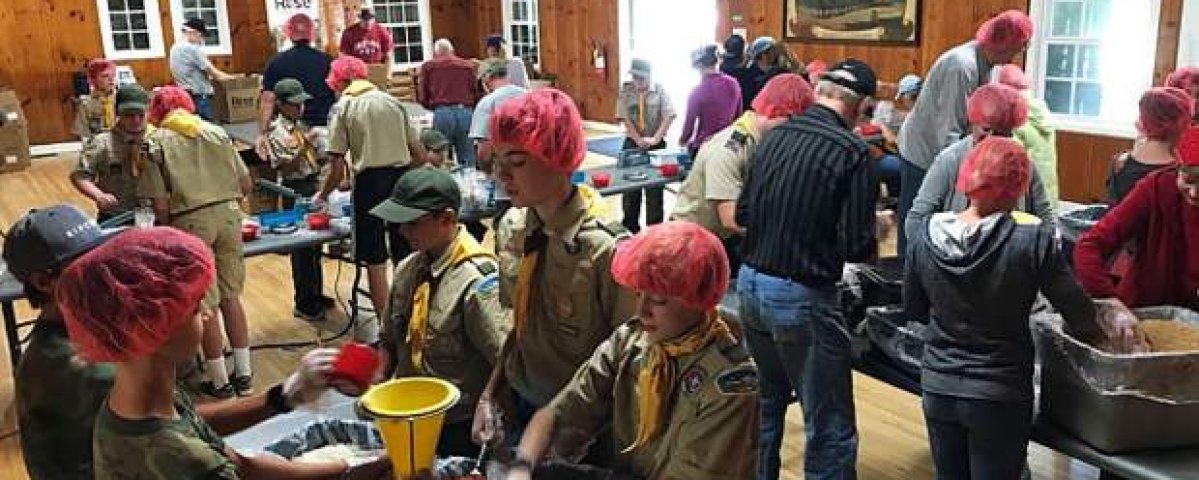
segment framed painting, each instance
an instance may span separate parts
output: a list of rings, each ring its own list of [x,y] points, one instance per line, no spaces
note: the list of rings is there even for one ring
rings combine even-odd
[[[811,43],[820,43],[894,45],[917,45],[919,41],[920,0],[785,0],[784,31],[784,40]]]

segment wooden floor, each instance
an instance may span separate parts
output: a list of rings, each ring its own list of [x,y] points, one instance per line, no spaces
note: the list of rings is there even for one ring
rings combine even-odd
[[[864,376],[855,374],[855,395],[860,433],[859,476],[862,480],[924,480],[934,478],[918,398]],[[249,259],[244,300],[251,326],[251,337],[254,344],[312,340],[319,330],[327,334],[337,331],[346,319],[343,314],[316,326],[291,317],[290,268],[285,256],[269,255]],[[66,179],[75,155],[35,160],[34,166],[26,172],[0,175],[0,228],[6,229],[13,221],[30,208],[61,202],[73,203],[90,211],[92,206],[73,190]],[[22,461],[15,415],[11,370],[6,351],[0,360],[0,479],[27,479]],[[1097,477],[1097,470],[1034,445],[1030,456],[1035,478],[1050,480],[1090,480]],[[301,352],[281,349],[262,349],[253,352],[256,385],[266,386],[283,378],[296,364]],[[783,458],[785,480],[801,479],[803,435],[800,412],[795,407],[789,412]],[[341,267],[333,261],[325,263],[326,285],[337,285],[341,299],[348,294],[352,269]],[[17,308],[20,318],[29,318],[34,312],[22,301]],[[618,202],[611,198],[612,213],[618,212]],[[588,163],[601,161],[590,157]]]

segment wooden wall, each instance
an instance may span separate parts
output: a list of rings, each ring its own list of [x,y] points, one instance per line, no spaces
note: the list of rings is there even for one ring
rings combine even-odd
[[[972,38],[978,25],[994,14],[1007,9],[1028,9],[1028,0],[922,0],[920,44],[916,46],[868,46],[853,45],[788,43],[789,48],[803,61],[819,58],[830,62],[849,57],[858,58],[872,65],[882,81],[895,82],[904,74],[913,72],[923,75],[943,52]],[[1130,147],[1131,141],[1127,139],[1080,133],[1060,131],[1058,136],[1059,176],[1062,197],[1067,199],[1088,202],[1102,199],[1105,194],[1104,184],[1108,163],[1113,155]],[[750,40],[763,34],[781,39],[783,35],[784,2],[779,0],[717,0],[720,12],[716,36],[722,40],[735,28],[746,28]],[[1154,81],[1158,83],[1175,67],[1183,0],[1162,0],[1162,7]]]

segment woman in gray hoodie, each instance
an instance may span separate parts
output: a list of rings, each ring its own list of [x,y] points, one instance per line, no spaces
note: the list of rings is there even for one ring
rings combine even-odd
[[[1068,329],[1078,338],[1093,339],[1100,335],[1093,304],[1068,270],[1057,246],[1053,227],[1028,214],[1013,211],[1019,197],[1027,191],[1033,168],[1023,148],[1011,138],[991,137],[981,141],[966,158],[958,175],[957,190],[969,199],[969,206],[959,213],[934,213],[927,221],[910,225],[904,289],[905,307],[909,316],[931,319],[922,360],[923,406],[938,479],[1011,480],[1021,476],[1033,419],[1033,372],[1034,354],[1028,319],[1038,291],[1044,294],[1065,319]]]

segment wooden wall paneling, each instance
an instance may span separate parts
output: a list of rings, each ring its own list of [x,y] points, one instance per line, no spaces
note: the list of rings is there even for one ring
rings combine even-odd
[[[1057,132],[1057,147],[1059,184],[1060,194],[1063,198],[1075,200],[1085,200],[1090,193],[1092,183],[1090,163],[1092,163],[1090,144],[1091,139],[1086,136],[1070,132]]]
[[[474,19],[470,11],[472,5],[479,2],[464,0],[430,0],[430,26],[433,40],[444,38],[452,42],[458,55],[464,58],[471,58],[478,57],[482,50],[475,38]]]
[[[1161,10],[1160,14],[1154,76],[1154,85],[1163,84],[1165,79],[1176,67],[1181,31],[1181,21],[1183,5],[1183,0],[1161,0]]]

